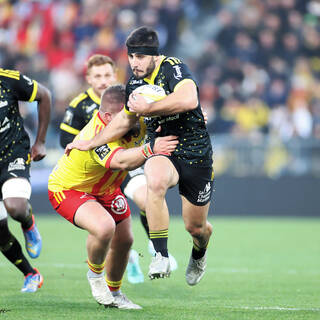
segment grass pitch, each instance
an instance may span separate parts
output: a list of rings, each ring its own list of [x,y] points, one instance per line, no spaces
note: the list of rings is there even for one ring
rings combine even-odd
[[[210,220],[214,226],[214,242],[208,247],[208,268],[205,276],[197,286],[191,288],[185,283],[184,275],[192,244],[189,236],[185,230],[181,218],[172,219],[169,232],[169,250],[177,259],[179,266],[178,270],[173,272],[170,278],[151,281],[146,278],[144,283],[133,285],[124,278],[122,289],[131,300],[143,306],[143,310],[128,311],[124,310],[106,309],[95,302],[91,296],[86,277],[86,253],[85,246],[86,232],[75,228],[58,216],[37,216],[37,222],[43,238],[43,250],[39,258],[31,261],[34,266],[39,268],[44,277],[44,286],[34,294],[19,293],[23,282],[22,274],[0,254],[0,320],[9,319],[47,320],[62,319],[74,320],[85,319],[160,319],[191,319],[203,320],[214,319],[224,320],[261,319],[269,320],[294,319],[320,319],[320,219],[230,218],[211,217]],[[134,248],[141,254],[140,263],[146,276],[150,259],[147,246],[146,237],[138,219],[133,222],[135,238]],[[24,241],[20,227],[17,223],[10,220],[11,229],[24,246]]]

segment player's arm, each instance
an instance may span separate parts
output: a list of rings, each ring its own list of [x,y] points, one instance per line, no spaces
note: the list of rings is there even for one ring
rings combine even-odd
[[[37,83],[37,92],[34,100],[38,101],[38,125],[36,137],[35,142],[31,149],[31,159],[34,161],[38,161],[44,158],[46,154],[45,144],[45,140],[49,122],[50,121],[51,103],[51,93],[46,87],[39,83]]]
[[[189,111],[197,108],[198,104],[198,99],[197,88],[193,80],[189,79],[185,79],[175,87],[175,90],[164,98],[156,102],[148,103],[145,100],[141,95],[132,93],[129,98],[128,105],[131,111],[132,111],[145,116],[164,115],[176,114]]]
[[[76,140],[66,146],[65,153],[69,154],[71,150],[75,148],[79,150],[85,151],[90,150],[96,147],[118,139],[125,135],[133,126],[136,123],[137,119],[136,115],[128,114],[124,109],[119,112],[105,128],[98,134],[89,140]]]
[[[175,149],[178,143],[177,136],[167,136],[163,137],[155,138],[155,142],[153,147],[150,146],[150,143],[144,145],[140,147],[131,148],[127,149],[121,149],[116,152],[112,158],[109,165],[110,169],[117,170],[131,170],[136,168],[140,166],[144,163],[147,158],[155,154],[165,154],[170,155]]]

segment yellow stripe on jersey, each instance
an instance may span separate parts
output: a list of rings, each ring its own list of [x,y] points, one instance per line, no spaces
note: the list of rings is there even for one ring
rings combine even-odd
[[[3,72],[14,75],[20,75],[20,72],[17,70],[13,70],[0,68],[0,71]]]
[[[178,83],[177,84],[174,88],[173,92],[174,90],[174,92],[178,89],[184,84],[188,82],[191,82],[195,84],[196,85],[194,81],[191,79],[184,79]]]
[[[9,70],[0,69],[0,76],[3,76],[11,78],[18,80],[20,79],[20,73],[18,72],[12,72]]]
[[[64,123],[61,123],[60,125],[60,129],[65,131],[71,134],[76,135],[80,132],[80,130],[73,128],[70,126]]]
[[[70,102],[70,106],[74,108],[83,100],[88,96],[86,93],[81,93]]]
[[[33,100],[35,99],[38,89],[38,85],[37,81],[33,80],[33,85],[34,83],[33,90],[33,91],[29,100],[29,102],[35,101]]]
[[[100,105],[101,104],[101,100],[100,97],[96,95],[92,88],[89,88],[87,91],[87,92],[89,96],[96,104]]]
[[[164,61],[167,62],[168,62],[172,65],[180,64],[181,62],[181,60],[177,58],[173,57],[166,57],[168,58]]]

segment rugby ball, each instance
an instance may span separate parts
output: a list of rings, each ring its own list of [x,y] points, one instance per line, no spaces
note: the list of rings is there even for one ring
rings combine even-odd
[[[148,102],[149,103],[161,100],[162,99],[166,96],[165,90],[161,87],[160,86],[147,84],[148,85],[143,85],[137,88],[132,92],[135,94],[139,94],[143,96],[147,103]]]

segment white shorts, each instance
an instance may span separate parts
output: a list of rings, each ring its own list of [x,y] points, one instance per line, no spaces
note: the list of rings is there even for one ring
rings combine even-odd
[[[147,183],[146,180],[146,178],[144,174],[138,174],[140,175],[136,175],[131,178],[125,187],[123,191],[126,196],[127,197],[132,200],[133,200],[133,196],[136,190]]]
[[[27,179],[23,178],[14,178],[7,180],[2,186],[2,195],[3,199],[12,198],[12,197],[30,199],[31,193],[31,187],[30,183]]]

